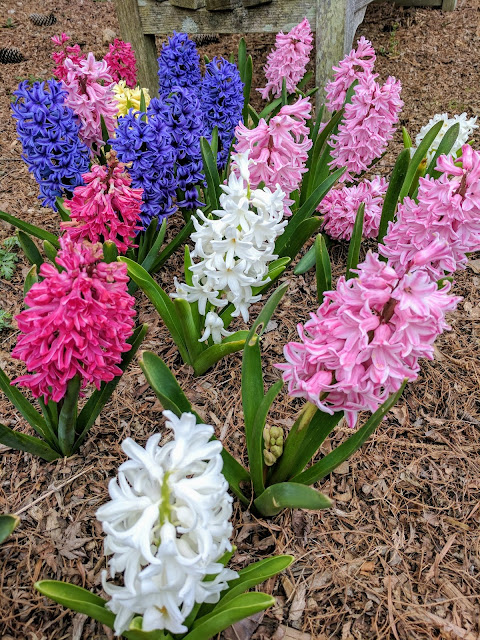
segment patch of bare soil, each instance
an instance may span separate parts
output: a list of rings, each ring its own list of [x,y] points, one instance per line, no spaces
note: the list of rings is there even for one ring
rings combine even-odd
[[[453,329],[438,340],[435,362],[424,362],[419,380],[408,387],[401,401],[362,450],[318,487],[336,501],[332,510],[318,513],[295,511],[261,521],[236,505],[234,569],[275,553],[292,553],[297,560],[290,570],[262,587],[276,596],[276,604],[252,630],[243,625],[231,638],[319,640],[422,640],[431,638],[473,640],[480,638],[480,501],[479,425],[480,277],[475,263],[457,276],[455,293],[465,298],[450,320]],[[93,513],[107,498],[107,482],[122,461],[121,440],[130,435],[142,443],[162,426],[161,408],[136,363],[122,379],[112,400],[103,412],[80,455],[48,464],[0,445],[0,512],[20,512],[22,523],[0,550],[0,636],[5,640],[112,639],[111,632],[82,615],[76,615],[35,594],[32,583],[44,577],[71,581],[101,593],[103,534]],[[401,122],[414,134],[436,112],[480,114],[479,0],[460,0],[454,13],[423,9],[401,9],[389,4],[370,5],[358,33],[371,39],[378,53],[377,70],[383,79],[392,74],[402,80],[405,105]],[[0,47],[13,46],[23,51],[26,61],[0,67],[0,209],[56,231],[59,220],[52,211],[39,207],[38,189],[22,161],[8,102],[20,79],[50,77],[50,36],[65,31],[84,48],[102,56],[108,49],[102,34],[107,27],[119,32],[110,0],[4,0],[0,6]],[[143,348],[155,351],[173,368],[185,392],[206,421],[213,423],[226,446],[239,457],[245,456],[239,384],[241,356],[231,356],[200,379],[181,363],[173,343],[154,310],[138,293],[140,319],[151,326]],[[271,365],[282,359],[282,344],[296,337],[296,321],[304,321],[316,302],[312,273],[296,278],[289,270],[290,287],[263,342],[266,384],[271,384],[280,375]],[[14,314],[22,308],[21,291],[27,264],[21,259],[12,281],[0,280],[0,306]],[[262,68],[274,37],[258,35],[245,38],[254,59],[254,87],[263,85]],[[0,363],[12,376],[21,370],[9,355],[18,335],[14,328],[0,332]],[[270,421],[288,428],[299,403],[282,393]],[[236,49],[239,36],[226,36],[200,50],[210,56],[225,55]],[[29,429],[3,395],[0,399],[1,420],[8,426]],[[180,274],[180,257],[173,257],[159,278],[169,292],[175,274]],[[29,13],[55,14],[58,23],[49,27],[33,27]],[[344,245],[333,248],[334,276],[342,274],[346,253]],[[323,448],[324,454],[348,434],[340,427]],[[399,144],[398,136],[392,152],[384,158],[380,170],[387,173]],[[0,222],[0,240],[12,234],[14,229]]]

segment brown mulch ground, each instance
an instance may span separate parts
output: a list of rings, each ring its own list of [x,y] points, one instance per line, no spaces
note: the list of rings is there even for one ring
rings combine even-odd
[[[479,430],[480,276],[471,267],[458,275],[454,293],[465,297],[458,311],[451,316],[452,331],[439,338],[435,362],[425,362],[418,382],[409,386],[400,402],[369,443],[318,488],[336,500],[333,509],[319,513],[291,511],[267,521],[257,519],[237,506],[234,515],[236,552],[234,568],[275,553],[291,553],[298,559],[288,572],[264,586],[277,597],[276,607],[266,613],[253,637],[282,639],[282,624],[291,628],[289,638],[351,640],[381,639],[420,640],[431,638],[477,640],[480,636],[480,481]],[[113,638],[102,626],[44,600],[33,591],[32,583],[39,578],[67,579],[99,592],[103,560],[101,528],[92,514],[107,497],[107,482],[123,458],[119,442],[129,435],[141,442],[162,426],[161,409],[137,364],[124,376],[113,399],[97,423],[80,455],[48,464],[0,445],[0,511],[19,512],[23,522],[0,550],[0,637],[6,640],[77,640]],[[422,9],[403,10],[390,5],[371,5],[358,33],[371,39],[378,52],[377,70],[383,78],[390,74],[402,79],[405,105],[401,121],[413,134],[436,112],[480,114],[479,0],[460,0],[454,13]],[[23,163],[8,105],[19,79],[50,77],[50,36],[65,30],[87,50],[103,55],[107,48],[102,35],[106,26],[118,31],[112,2],[87,0],[4,0],[0,5],[0,47],[17,46],[28,59],[23,63],[0,66],[0,209],[47,228],[59,229],[56,215],[38,205],[37,187]],[[212,371],[197,380],[181,362],[155,311],[138,295],[141,319],[151,325],[144,347],[158,353],[173,367],[184,390],[207,422],[212,421],[228,448],[241,457],[244,447],[238,383],[241,359],[237,354],[219,363]],[[281,359],[281,345],[295,337],[295,323],[315,308],[313,276],[291,277],[291,287],[275,316],[275,323],[263,342],[266,383],[279,377],[271,364]],[[22,307],[21,288],[27,265],[22,259],[12,281],[0,280],[0,307],[16,314]],[[254,87],[263,84],[261,69],[272,42],[271,36],[248,36],[247,42],[255,62]],[[8,357],[18,332],[6,329],[0,333],[0,363],[12,376],[20,367]],[[271,421],[288,428],[298,403],[282,394]],[[209,56],[227,54],[236,47],[237,36],[227,36],[201,50]],[[52,27],[34,28],[28,18],[30,12],[55,13],[58,23]],[[22,421],[2,395],[0,411],[4,424],[25,428]],[[163,286],[171,291],[173,275],[179,273],[179,260],[174,258],[161,275]],[[335,275],[341,274],[346,248],[334,248]],[[323,449],[327,451],[346,435],[341,427]],[[0,240],[12,234],[12,228],[0,222]],[[249,638],[251,632],[244,628],[228,638]],[[384,169],[391,163],[392,154],[384,159]]]

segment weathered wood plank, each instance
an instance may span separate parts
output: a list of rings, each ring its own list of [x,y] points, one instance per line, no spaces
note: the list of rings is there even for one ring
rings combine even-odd
[[[455,10],[457,2],[457,0],[443,0],[442,5],[442,10],[445,11],[451,11]]]
[[[323,88],[332,75],[332,66],[342,59],[345,53],[345,49],[350,50],[352,44],[346,42],[347,29],[345,24],[348,17],[347,9],[350,0],[324,0],[318,3],[315,25],[316,33],[316,84],[320,89],[317,95],[317,107],[324,99],[324,93]]]
[[[310,20],[311,26],[315,25],[316,3],[311,0],[279,0],[249,9],[243,6],[241,0],[232,0],[234,7],[232,11],[210,12],[203,8],[193,12],[186,9],[174,7],[167,2],[160,3],[156,0],[138,0],[143,32],[150,34],[160,34],[169,33],[174,30],[191,33],[250,33],[288,31],[306,17]],[[339,5],[345,0],[339,0]]]
[[[122,39],[127,42],[130,42],[135,52],[137,61],[138,79],[140,86],[148,88],[152,98],[158,94],[157,57],[157,53],[154,35],[144,35],[137,0],[115,0],[115,6],[120,28]]]
[[[442,3],[442,0],[393,0],[394,4],[401,6],[424,7],[441,7]]]
[[[188,9],[195,10],[205,6],[206,3],[205,0],[170,0],[171,5]]]

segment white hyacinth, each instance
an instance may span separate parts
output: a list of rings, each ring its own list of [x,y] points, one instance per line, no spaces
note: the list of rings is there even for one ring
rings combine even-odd
[[[205,330],[201,340],[207,340],[210,335],[215,343],[220,343],[223,335],[230,335],[225,331],[222,319],[214,310],[207,310],[207,303],[215,308],[222,308],[230,302],[235,306],[233,317],[242,316],[246,323],[249,318],[249,306],[260,299],[261,295],[253,295],[252,288],[268,282],[268,263],[277,258],[274,252],[276,238],[282,234],[287,222],[283,220],[285,194],[278,186],[274,193],[268,188],[250,190],[248,153],[233,155],[233,170],[230,174],[227,185],[220,185],[224,192],[220,197],[221,210],[212,211],[216,219],[209,219],[198,209],[197,214],[200,220],[194,219],[195,231],[190,235],[195,244],[191,257],[200,259],[190,267],[192,274],[192,285],[180,283],[175,279],[176,292],[172,296],[198,303],[199,312],[206,317]]]
[[[121,446],[130,459],[119,467],[118,478],[109,482],[110,501],[98,509],[96,516],[102,523],[106,535],[105,554],[111,556],[108,562],[110,577],[123,573],[123,587],[107,582],[107,571],[103,576],[103,588],[112,599],[105,605],[116,615],[114,629],[117,636],[126,630],[135,616],[143,616],[142,629],[147,632],[162,628],[174,634],[187,632],[184,622],[196,603],[216,603],[229,581],[239,576],[217,561],[230,549],[232,498],[227,494],[228,484],[222,473],[221,442],[211,439],[214,429],[209,425],[197,424],[194,414],[184,413],[178,418],[171,411],[163,411],[168,426],[174,431],[174,439],[160,447],[161,434],[150,436],[144,449],[129,437]]]
[[[444,123],[441,128],[430,147],[427,153],[427,161],[430,162],[434,156],[443,137],[449,128],[459,122],[460,128],[457,139],[450,152],[449,155],[456,155],[463,145],[467,143],[473,132],[478,126],[476,123],[477,117],[468,118],[465,112],[460,115],[456,115],[450,118],[447,113],[440,114],[436,114],[426,125],[422,127],[415,140],[417,147],[419,146],[428,131],[437,123],[441,121]],[[416,148],[412,148],[411,153],[415,152]]]

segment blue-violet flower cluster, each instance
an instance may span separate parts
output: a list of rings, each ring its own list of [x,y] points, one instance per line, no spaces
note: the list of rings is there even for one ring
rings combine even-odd
[[[158,72],[160,95],[164,95],[170,92],[174,86],[186,87],[193,89],[199,89],[202,81],[200,70],[200,59],[194,42],[188,38],[188,34],[184,33],[178,33],[174,31],[173,36],[168,38],[168,42],[163,45],[161,53],[158,59],[159,70]]]

